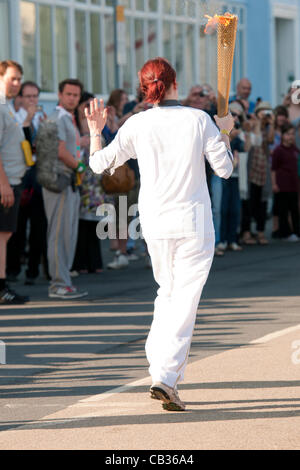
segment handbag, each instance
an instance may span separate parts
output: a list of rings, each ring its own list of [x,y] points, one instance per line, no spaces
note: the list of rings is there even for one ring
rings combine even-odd
[[[129,167],[127,163],[126,163],[119,167],[118,167],[112,175],[103,174],[101,182],[103,190],[107,194],[128,193],[134,187],[135,183],[135,174],[133,170]]]

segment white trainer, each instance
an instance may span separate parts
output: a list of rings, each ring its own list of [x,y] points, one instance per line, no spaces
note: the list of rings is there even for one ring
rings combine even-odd
[[[48,295],[50,298],[71,299],[77,299],[85,296],[88,295],[88,291],[81,291],[77,290],[77,288],[73,286],[56,286],[58,287],[53,286],[55,287],[51,287],[50,286]]]
[[[242,251],[243,249],[242,247],[235,242],[234,242],[229,245],[229,249],[232,251]]]
[[[228,245],[227,242],[220,242],[219,244],[218,242],[217,249],[222,251],[226,251]]]
[[[127,256],[118,251],[115,256],[114,260],[110,263],[107,266],[108,269],[121,269],[126,268],[129,264],[129,262]]]
[[[150,396],[151,398],[160,400],[164,403],[162,405],[165,410],[170,411],[185,411],[186,406],[180,399],[176,387],[172,388],[161,382],[155,382],[150,389]]]
[[[297,242],[299,241],[299,237],[295,234],[291,234],[290,236],[285,239],[286,241],[291,242]]]

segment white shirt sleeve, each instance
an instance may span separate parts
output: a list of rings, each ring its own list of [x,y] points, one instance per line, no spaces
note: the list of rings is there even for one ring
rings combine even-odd
[[[100,174],[106,171],[110,174],[113,174],[116,168],[123,165],[128,160],[132,158],[136,158],[136,154],[133,142],[134,136],[131,130],[132,128],[128,120],[119,130],[113,141],[108,146],[101,150],[95,152],[89,159],[89,165],[94,173]]]
[[[204,153],[206,157],[209,162],[211,167],[216,174],[220,177],[227,179],[231,176],[233,169],[233,156],[231,151],[227,149],[226,144],[222,141],[220,133],[217,127],[213,122],[211,118],[207,115],[202,121],[203,125],[203,145]]]

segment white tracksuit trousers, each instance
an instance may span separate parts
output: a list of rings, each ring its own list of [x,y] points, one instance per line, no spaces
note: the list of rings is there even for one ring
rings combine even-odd
[[[160,381],[171,387],[173,387],[184,378],[184,371],[187,363],[196,317],[197,310],[202,291],[207,279],[211,266],[214,254],[214,236],[212,233],[207,239],[193,238],[154,240],[146,240],[153,267],[154,278],[159,285],[154,307],[154,317],[146,344],[146,354],[150,365],[149,370],[153,382]]]

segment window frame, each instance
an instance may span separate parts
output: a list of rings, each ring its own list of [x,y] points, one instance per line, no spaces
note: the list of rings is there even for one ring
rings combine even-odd
[[[75,46],[76,42],[75,19],[75,10],[82,10],[85,14],[85,31],[87,47],[87,82],[85,86],[92,92],[93,79],[92,75],[90,42],[91,38],[90,29],[90,13],[95,13],[99,15],[100,32],[99,30],[101,54],[102,93],[97,96],[108,97],[109,91],[106,69],[105,15],[114,15],[113,7],[106,4],[106,0],[99,0],[99,4],[93,4],[91,0],[80,2],[76,0],[25,0],[35,4],[38,13],[39,5],[46,5],[51,7],[51,16],[53,76],[54,92],[41,92],[41,99],[52,102],[57,96],[57,74],[55,32],[55,13],[56,7],[66,8],[67,16],[67,24],[69,64],[69,75],[75,78],[77,74],[77,60]],[[130,26],[129,34],[131,47],[135,45],[135,19],[144,21],[143,35],[144,47],[144,61],[149,59],[149,47],[148,43],[149,21],[153,22],[156,26],[157,36],[156,40],[157,56],[163,55],[163,26],[165,21],[170,22],[171,30],[171,57],[174,64],[176,55],[175,34],[176,24],[184,24],[182,32],[190,25],[194,28],[193,35],[194,39],[193,68],[191,75],[195,84],[199,82],[200,70],[199,41],[200,29],[203,24],[203,19],[201,5],[197,0],[195,4],[195,17],[189,16],[189,11],[187,3],[180,15],[176,14],[176,2],[172,1],[172,12],[165,13],[163,5],[165,0],[157,0],[157,11],[150,11],[149,0],[144,0],[144,10],[136,10],[136,0],[128,0],[125,9],[125,16]],[[245,4],[237,2],[230,2],[219,1],[219,9],[226,8],[235,13],[243,12],[243,23],[239,21],[238,28],[243,37],[242,45],[237,42],[235,55],[236,59],[231,82],[231,90],[233,94],[237,81],[241,78],[240,74],[246,76],[246,37],[245,30],[247,10]],[[131,89],[127,91],[134,96],[137,82],[136,69],[136,54],[132,51],[129,68],[131,83]],[[39,36],[40,25],[37,24],[35,45],[37,61],[36,80],[40,84],[40,59]],[[207,40],[205,46],[206,56],[205,60],[206,78],[207,83],[213,82],[209,65],[210,55],[210,41]],[[187,75],[185,71],[186,60],[183,56],[183,81],[181,89],[184,94],[188,93]],[[187,38],[183,32],[182,37],[183,50],[185,50]],[[123,67],[120,67],[120,75],[121,83],[124,83]],[[19,50],[23,58],[22,44]],[[39,24],[39,16],[37,18]]]

